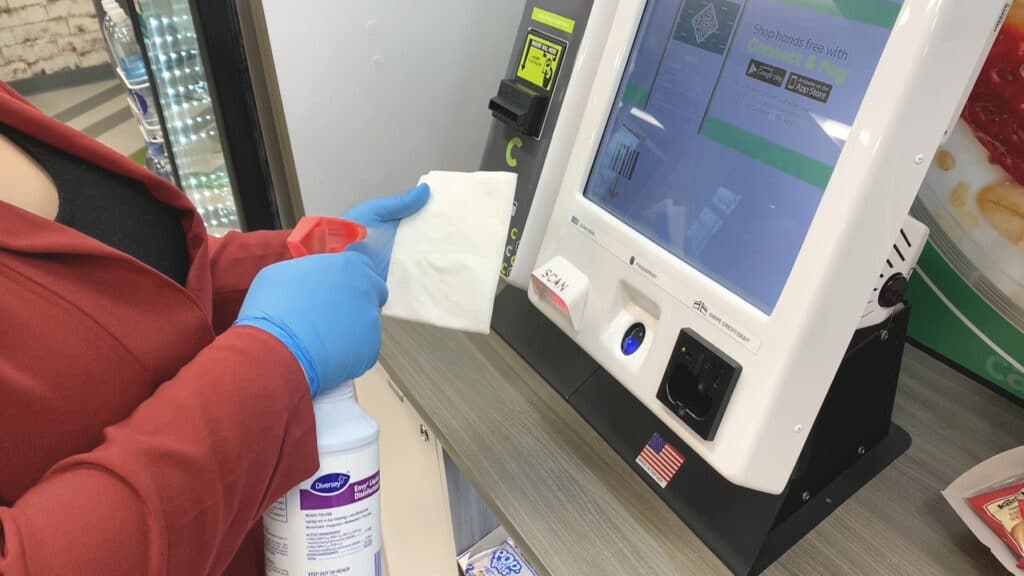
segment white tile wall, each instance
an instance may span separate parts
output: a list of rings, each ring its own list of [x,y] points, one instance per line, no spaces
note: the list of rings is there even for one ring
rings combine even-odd
[[[98,19],[91,0],[0,0],[0,81],[13,81],[44,74],[102,64],[109,61]]]

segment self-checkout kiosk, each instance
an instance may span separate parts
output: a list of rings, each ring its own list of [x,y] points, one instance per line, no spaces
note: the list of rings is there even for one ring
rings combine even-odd
[[[929,232],[907,214],[944,132],[942,119],[956,119],[1009,5],[1003,0],[621,0],[617,1],[528,3],[507,73],[490,105],[496,119],[483,167],[519,170],[520,184],[505,273],[513,286],[502,290],[493,327],[545,377],[717,555],[737,574],[763,570],[909,447],[911,438],[891,420],[910,308],[904,289]]]

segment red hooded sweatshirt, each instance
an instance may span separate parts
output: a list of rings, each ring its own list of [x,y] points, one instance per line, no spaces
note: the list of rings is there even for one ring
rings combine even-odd
[[[251,280],[262,267],[287,257],[283,232],[232,234],[220,239],[208,236],[199,215],[181,191],[112,150],[40,112],[0,82],[0,122],[91,163],[144,183],[154,197],[180,211],[192,265],[184,287],[135,259],[67,227],[0,201],[0,576],[100,575],[107,576],[263,575],[261,513],[268,505],[317,470],[315,427],[309,388],[299,363],[279,340],[253,327],[230,328]]]

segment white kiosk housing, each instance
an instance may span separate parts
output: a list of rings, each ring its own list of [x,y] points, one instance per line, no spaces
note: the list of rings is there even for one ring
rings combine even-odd
[[[737,486],[773,495],[784,491],[888,257],[899,238],[912,203],[947,126],[957,116],[1009,5],[1004,0],[620,0],[587,99],[569,92],[566,100],[587,102],[529,291],[532,302],[716,472]]]

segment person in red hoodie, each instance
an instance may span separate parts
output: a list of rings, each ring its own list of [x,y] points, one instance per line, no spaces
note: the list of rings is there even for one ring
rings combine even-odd
[[[385,285],[391,240],[400,219],[418,211],[429,197],[427,188],[361,205],[346,216],[367,225],[377,251],[361,245],[343,253],[288,260],[284,232],[231,233],[222,238],[208,236],[201,219],[182,191],[115,152],[43,114],[0,82],[0,576],[88,575],[137,576],[263,575],[261,516],[266,507],[318,468],[312,398],[321,391],[361,375],[375,363],[381,346],[380,309],[388,295]]]

